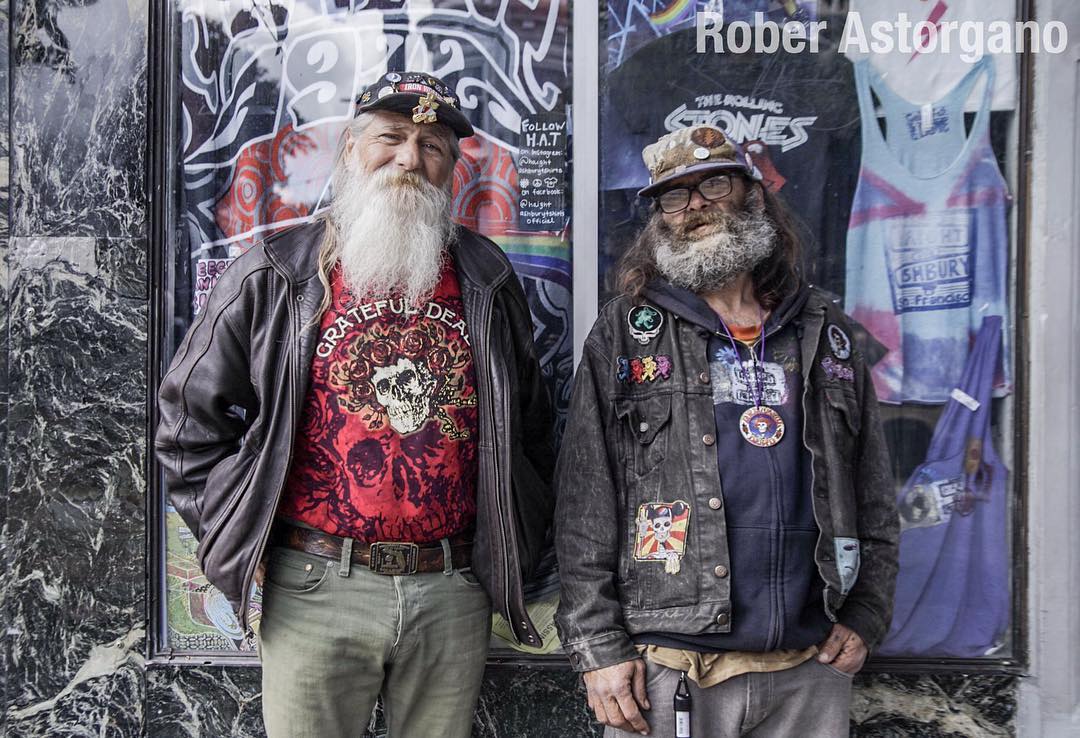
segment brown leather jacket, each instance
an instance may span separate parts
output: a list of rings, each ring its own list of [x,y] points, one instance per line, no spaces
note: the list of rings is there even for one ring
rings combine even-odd
[[[319,319],[315,316],[325,291],[317,275],[317,251],[323,235],[323,223],[317,221],[275,233],[237,259],[221,276],[204,308],[180,345],[159,390],[160,419],[155,444],[169,498],[199,542],[198,560],[209,581],[223,592],[245,626],[255,570],[264,550],[292,457],[294,438],[309,385],[309,370],[318,337]],[[551,408],[533,344],[531,316],[521,287],[506,256],[493,242],[461,227],[451,251],[457,270],[473,352],[479,403],[479,467],[473,570],[521,643],[539,646],[540,637],[525,610],[523,583],[535,568],[550,525],[554,503],[550,485],[553,464]]]

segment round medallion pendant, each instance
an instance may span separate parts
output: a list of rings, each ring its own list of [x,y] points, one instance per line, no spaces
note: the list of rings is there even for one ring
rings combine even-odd
[[[740,431],[743,437],[751,444],[760,447],[771,447],[780,441],[783,437],[785,428],[783,420],[777,412],[770,407],[758,405],[748,408],[740,418]]]

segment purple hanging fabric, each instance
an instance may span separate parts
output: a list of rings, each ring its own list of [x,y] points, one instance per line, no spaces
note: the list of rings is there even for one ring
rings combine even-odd
[[[1010,620],[1010,572],[1007,533],[1006,469],[993,448],[990,430],[991,391],[1001,343],[1002,320],[998,315],[984,318],[970,354],[958,390],[954,390],[932,438],[926,461],[915,470],[898,497],[901,520],[899,567],[893,620],[890,631],[878,652],[882,655],[974,657],[987,655],[1002,644]]]

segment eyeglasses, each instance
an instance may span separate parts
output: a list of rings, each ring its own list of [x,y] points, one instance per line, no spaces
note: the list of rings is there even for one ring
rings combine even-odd
[[[697,191],[705,199],[709,201],[719,200],[729,195],[733,190],[732,177],[727,174],[720,174],[703,180],[693,187],[681,187],[668,190],[659,195],[658,200],[662,212],[670,214],[680,212],[689,206],[693,191]]]

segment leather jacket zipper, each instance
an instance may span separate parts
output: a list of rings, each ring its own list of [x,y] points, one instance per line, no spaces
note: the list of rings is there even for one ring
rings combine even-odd
[[[483,365],[487,368],[484,373],[485,385],[485,396],[489,405],[488,423],[495,461],[493,466],[494,478],[494,495],[497,513],[496,518],[501,540],[504,577],[503,588],[503,600],[507,616],[511,617],[509,580],[510,574],[509,552],[504,512],[502,500],[501,464],[496,438],[495,407],[492,374],[494,367],[492,359],[491,341],[493,294],[490,290],[484,294],[484,301],[481,312],[482,322],[484,326],[484,350]]]
[[[820,548],[825,533],[820,519],[816,477],[816,455],[812,446],[807,440],[808,425],[804,420],[801,438],[804,446],[810,453],[810,483],[811,505],[815,520],[818,526],[819,534],[817,548]],[[802,404],[803,419],[807,418],[807,404],[810,393],[809,371],[805,366],[804,360],[803,375]],[[822,577],[826,582],[822,592],[824,610],[828,619],[833,622],[837,621],[835,614],[831,611],[828,598],[830,588],[823,573]],[[804,342],[811,340],[800,331],[799,343],[800,347],[800,354],[804,354],[803,347]],[[819,572],[822,568],[815,550],[815,562],[818,566]],[[815,335],[814,340],[818,340]]]
[[[293,286],[286,277],[286,299],[289,318],[293,328],[293,343],[289,361],[289,376],[291,399],[290,406],[292,413],[290,420],[289,447],[285,468],[286,472],[282,477],[273,498],[272,508],[276,511],[288,477],[288,471],[292,462],[297,420],[300,411],[299,384],[299,359],[301,347],[300,325],[294,306]],[[274,520],[273,513],[261,534],[255,556],[250,564],[244,579],[240,610],[241,628],[250,631],[248,616],[252,586],[256,569],[263,556],[264,552]]]

